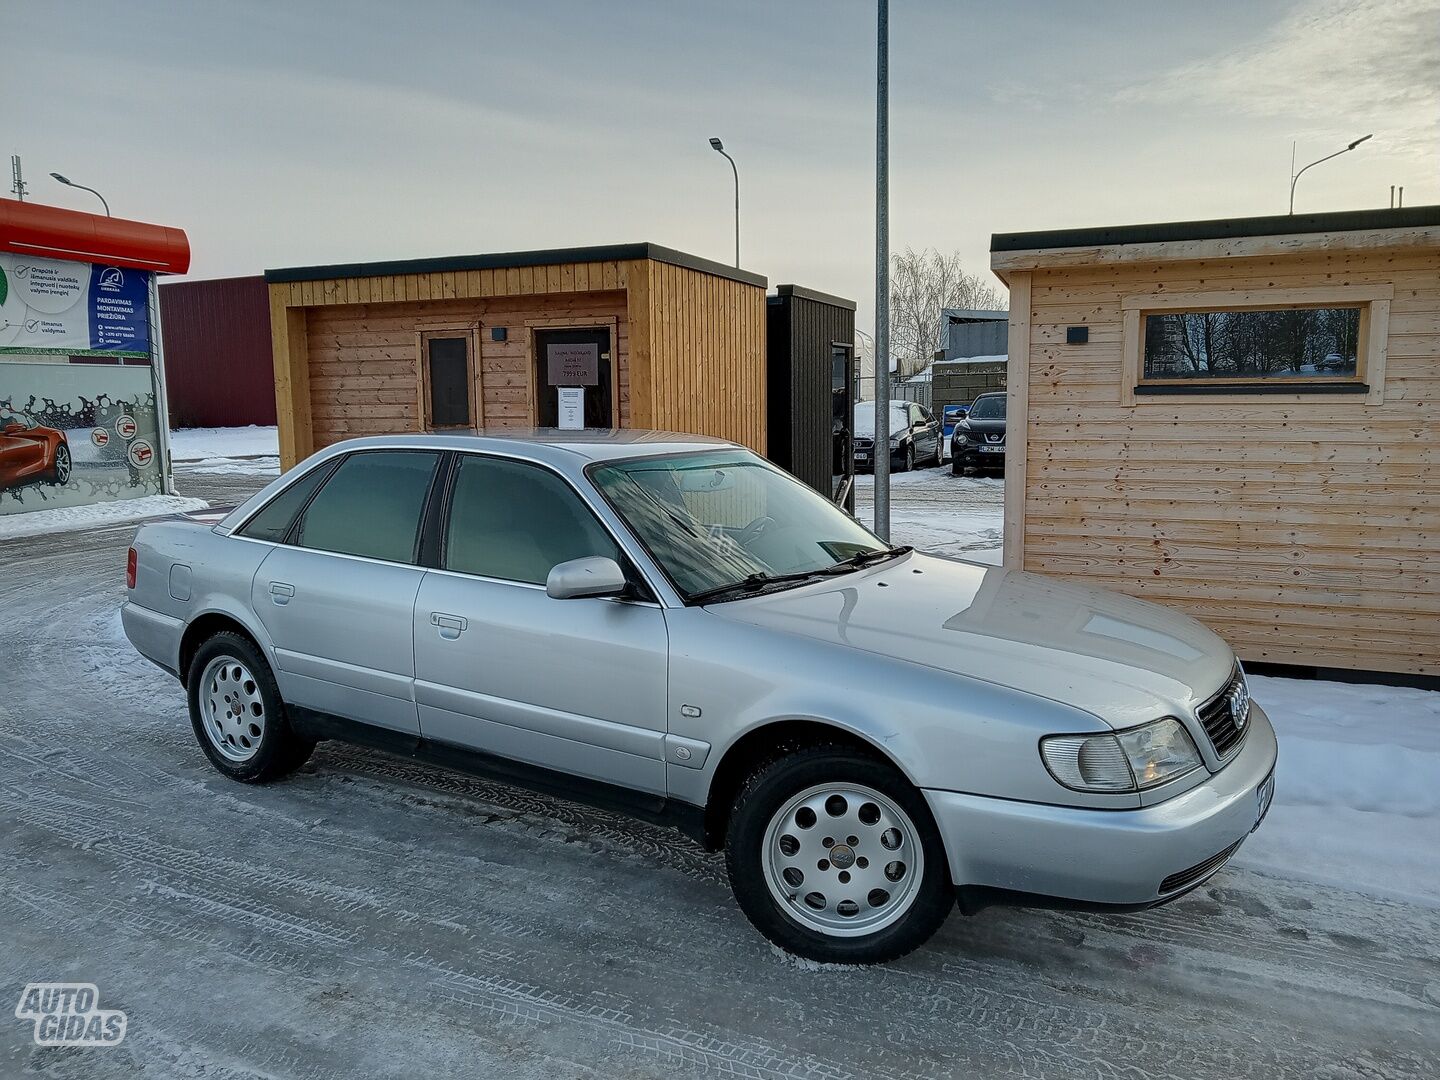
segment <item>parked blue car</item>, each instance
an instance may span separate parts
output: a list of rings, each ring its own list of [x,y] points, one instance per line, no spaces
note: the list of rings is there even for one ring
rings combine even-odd
[[[957,422],[966,418],[970,406],[954,404],[944,406],[942,411],[943,443],[948,455],[954,428]]]

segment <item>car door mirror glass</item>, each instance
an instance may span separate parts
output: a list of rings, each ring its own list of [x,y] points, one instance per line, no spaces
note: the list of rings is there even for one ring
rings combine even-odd
[[[614,559],[601,556],[592,556],[572,560],[558,564],[551,569],[546,579],[546,592],[549,597],[560,600],[593,597],[609,597],[618,596],[626,591],[628,584],[623,571]]]

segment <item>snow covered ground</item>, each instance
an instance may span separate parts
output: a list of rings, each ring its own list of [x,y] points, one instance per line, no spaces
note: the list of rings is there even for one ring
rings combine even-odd
[[[170,432],[171,457],[174,462],[200,462],[206,460],[243,458],[278,457],[278,432],[275,426],[252,426],[232,428],[197,428],[175,429]]]
[[[1280,742],[1274,806],[1266,822],[1240,850],[1236,863],[1277,874],[1440,908],[1440,692],[1366,684],[1348,684],[1251,676],[1252,694],[1271,718]]]
[[[204,499],[180,496],[153,495],[139,498],[57,508],[0,516],[0,540],[96,528],[133,522],[147,518],[205,508],[209,505]]]
[[[356,747],[325,743],[301,772],[283,783],[253,788],[220,779],[195,746],[180,686],[129,648],[117,617],[126,536],[118,529],[0,545],[0,759],[7,763],[0,786],[0,986],[63,978],[98,983],[101,1006],[127,1009],[130,1033],[118,1049],[68,1052],[36,1048],[22,1024],[0,1023],[0,1075],[106,1076],[159,1075],[348,1077],[457,1074],[515,1077],[745,1077],[749,1080],[990,1078],[1434,1080],[1440,1057],[1440,693],[1254,677],[1252,687],[1281,735],[1277,797],[1268,819],[1231,864],[1202,889],[1165,908],[1130,915],[997,909],[950,920],[926,948],[881,969],[798,963],[770,948],[734,908],[721,860],[673,833],[623,817]],[[997,562],[1002,484],[927,470],[895,479],[895,540]],[[176,469],[179,487],[221,505],[244,497],[272,475],[214,455],[213,444]]]
[[[935,553],[996,565],[1002,563],[1003,517],[1003,480],[998,478],[954,477],[948,466],[893,474],[891,480],[891,541]],[[873,475],[863,475],[856,478],[856,514],[867,526],[873,523]]]

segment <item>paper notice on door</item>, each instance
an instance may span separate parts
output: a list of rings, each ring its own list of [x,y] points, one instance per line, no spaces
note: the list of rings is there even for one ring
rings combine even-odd
[[[557,390],[558,396],[558,427],[563,430],[579,430],[584,428],[584,401],[585,391],[583,387],[562,387]]]
[[[556,343],[547,345],[547,379],[551,386],[586,386],[597,385],[599,381],[599,345],[593,342],[585,343]]]

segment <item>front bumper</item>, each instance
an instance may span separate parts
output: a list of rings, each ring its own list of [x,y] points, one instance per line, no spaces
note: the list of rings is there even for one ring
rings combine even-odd
[[[966,466],[981,469],[1003,468],[1005,461],[1005,444],[992,445],[968,443],[957,447],[952,444],[952,459]],[[986,446],[983,451],[980,446]]]
[[[938,790],[924,792],[943,837],[953,881],[963,897],[990,894],[1010,901],[1132,907],[1148,906],[1181,896],[1218,871],[1259,822],[1270,801],[1259,791],[1272,777],[1278,751],[1273,729],[1261,707],[1253,704],[1248,734],[1238,755],[1205,782],[1164,802],[1134,810],[1105,810],[1035,804]]]

